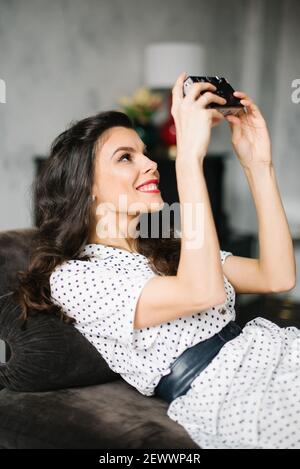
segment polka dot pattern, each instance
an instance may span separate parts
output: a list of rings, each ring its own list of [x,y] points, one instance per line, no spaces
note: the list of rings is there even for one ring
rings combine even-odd
[[[188,392],[170,403],[167,413],[170,418],[183,426],[190,436],[202,448],[217,449],[300,449],[300,330],[295,327],[282,328],[263,318],[259,317],[247,323],[238,337],[226,343],[218,354],[207,367],[194,379]]]
[[[235,303],[235,290],[224,275],[224,284],[227,295],[225,303],[204,311],[172,320],[153,327],[133,329],[135,309],[138,299],[146,283],[159,273],[153,271],[144,255],[109,246],[97,244],[87,244],[81,254],[91,255],[91,261],[69,260],[56,267],[50,277],[50,285],[53,302],[58,304],[78,322],[74,325],[98,350],[110,367],[114,371],[143,394],[149,396],[154,394],[155,388],[162,376],[171,372],[170,366],[185,349],[210,337],[221,330],[229,322],[235,319],[234,301]],[[225,262],[226,257],[232,253],[220,250],[221,263]]]

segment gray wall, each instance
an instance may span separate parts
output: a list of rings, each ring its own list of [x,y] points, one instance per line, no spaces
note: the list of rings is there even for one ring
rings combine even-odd
[[[0,230],[31,226],[30,188],[33,178],[33,155],[47,152],[50,142],[71,120],[81,118],[101,110],[117,108],[116,98],[131,93],[144,82],[143,69],[144,49],[149,42],[164,41],[195,41],[203,44],[208,52],[207,73],[226,76],[236,88],[246,90],[259,104],[269,124],[273,143],[273,155],[281,193],[290,221],[294,223],[295,207],[300,198],[298,149],[300,145],[300,104],[291,103],[291,81],[300,77],[298,48],[300,36],[298,21],[300,14],[300,3],[295,0],[226,0],[167,0],[163,1],[119,0],[102,1],[90,0],[26,0],[0,0],[0,77],[7,82],[7,103],[0,106]],[[214,129],[211,151],[228,150],[225,201],[232,227],[242,232],[257,231],[255,211],[244,175],[231,149],[228,129],[223,122],[222,127]]]
[[[0,0],[0,75],[7,83],[7,103],[0,106],[0,229],[30,226],[30,186],[33,176],[32,155],[46,152],[51,141],[70,120],[83,117],[102,109],[117,108],[116,100],[119,96],[133,92],[135,88],[143,83],[143,57],[146,44],[153,41],[176,40],[199,41],[206,46],[208,58],[207,72],[225,75],[237,88],[244,89],[257,101],[265,114],[272,132],[275,162],[278,170],[282,194],[300,199],[297,181],[299,136],[298,132],[300,105],[291,104],[291,81],[300,75],[298,58],[299,30],[297,22],[300,11],[300,4],[296,1],[221,0],[201,1],[197,0],[131,1],[113,0],[108,2],[71,0],[28,0],[24,2],[13,0]],[[228,175],[226,199],[233,227],[243,232],[255,228],[255,214],[244,177],[233,154],[228,160]],[[216,128],[211,150],[230,150],[229,133],[224,122],[222,130]]]

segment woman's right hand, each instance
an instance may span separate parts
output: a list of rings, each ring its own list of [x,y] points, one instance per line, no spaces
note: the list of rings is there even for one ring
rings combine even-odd
[[[183,158],[195,158],[202,161],[207,153],[209,143],[211,134],[211,128],[219,123],[225,117],[215,109],[205,108],[210,103],[226,104],[226,100],[213,93],[217,88],[209,82],[203,82],[193,83],[187,95],[183,97],[183,82],[187,77],[187,73],[182,73],[178,78],[172,90],[172,102],[171,113],[174,119],[176,131],[177,159],[181,153],[187,156]],[[203,95],[199,93],[206,91]]]

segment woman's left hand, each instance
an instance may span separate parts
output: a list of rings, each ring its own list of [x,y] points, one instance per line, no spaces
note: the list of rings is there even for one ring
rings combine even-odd
[[[234,95],[241,100],[241,104],[246,108],[246,112],[242,111],[238,116],[229,115],[224,118],[229,122],[231,130],[232,141],[233,147],[241,164],[245,168],[249,168],[258,164],[272,164],[271,147],[271,143],[268,129],[265,121],[257,105],[244,93],[239,91],[235,91]]]

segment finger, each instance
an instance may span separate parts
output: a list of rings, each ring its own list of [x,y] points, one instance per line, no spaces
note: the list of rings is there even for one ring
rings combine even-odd
[[[228,115],[224,118],[230,123],[235,124],[241,124],[241,123],[240,119],[236,116],[232,115]]]
[[[241,99],[240,102],[245,106],[251,106],[249,105],[254,104],[248,99]]]
[[[198,101],[203,107],[207,107],[210,103],[214,103],[222,105],[226,104],[226,99],[221,97],[214,93],[209,92],[205,92],[198,100]]]
[[[217,88],[212,84],[207,82],[196,82],[191,85],[188,92],[185,98],[186,103],[187,102],[192,102],[199,98],[200,94],[209,91],[216,91]]]
[[[214,127],[219,124],[219,123],[223,120],[225,119],[213,117],[212,122],[212,127]]]
[[[224,118],[226,119],[228,123],[231,130],[231,133],[233,133],[234,125],[231,121],[226,118],[228,117]]]
[[[241,100],[241,103],[244,107],[244,114],[243,112],[244,117],[249,116],[251,116],[257,118],[262,118],[262,115],[258,107],[253,103],[245,100]],[[242,115],[241,116],[242,118]]]
[[[259,112],[259,108],[258,107],[254,102],[246,93],[239,91],[235,91],[233,94],[240,99],[241,103],[242,104],[250,108],[255,112]]]
[[[182,72],[178,77],[172,89],[173,102],[183,98],[183,85],[184,81],[187,77],[188,76],[186,72]]]
[[[242,105],[246,108],[246,112],[252,112],[252,113],[257,115],[261,113],[260,112],[258,106],[253,103],[254,102],[248,99],[241,99],[240,101]]]
[[[222,120],[224,119],[224,115],[216,109],[209,109],[208,111],[212,119],[212,121],[217,120]]]
[[[225,117],[225,118],[229,124],[231,130],[232,138],[232,139],[236,140],[240,138],[241,134],[241,122],[239,118],[235,116],[231,115],[229,115]]]
[[[253,102],[249,96],[245,93],[240,91],[236,91],[232,94],[235,96],[241,100],[239,101],[246,100],[248,102]]]
[[[246,93],[245,93],[241,91],[235,91],[234,90],[233,95],[238,97],[247,98],[247,97]]]
[[[257,114],[258,108],[250,101],[245,99],[241,99],[240,102],[242,105],[245,113],[247,114],[249,111],[255,114],[256,112]]]
[[[232,94],[237,97],[241,100],[241,99],[245,99],[250,101],[253,102],[253,100],[245,93],[240,91],[236,91]]]

